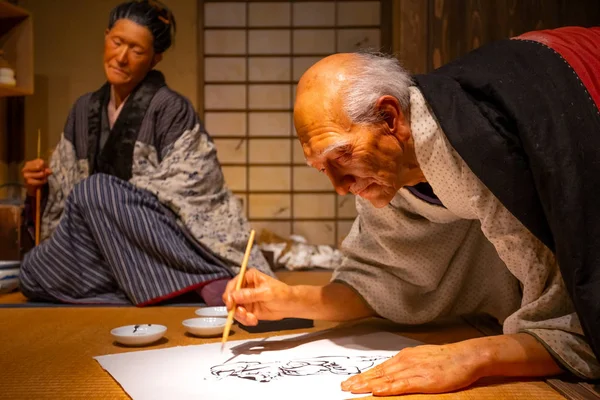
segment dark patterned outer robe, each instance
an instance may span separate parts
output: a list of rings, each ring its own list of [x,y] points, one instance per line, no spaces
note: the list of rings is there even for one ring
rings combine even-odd
[[[566,27],[557,29],[526,33],[516,38],[498,41],[482,47],[430,74],[417,76],[416,82],[452,146],[477,176],[515,217],[555,254],[562,275],[586,336],[596,356],[600,358],[600,181],[600,43],[600,28]]]
[[[49,239],[63,217],[66,199],[77,184],[93,174],[100,173],[116,177],[154,195],[160,203],[174,213],[180,226],[190,238],[206,249],[234,273],[238,273],[247,243],[250,229],[239,202],[226,186],[213,141],[204,129],[192,105],[187,99],[168,88],[161,73],[152,70],[145,79],[130,95],[112,129],[108,128],[107,106],[110,96],[110,87],[107,83],[97,91],[81,96],[72,108],[63,133],[49,163],[53,173],[49,178],[42,219],[41,240]],[[258,248],[254,247],[248,264],[272,276],[270,268]]]

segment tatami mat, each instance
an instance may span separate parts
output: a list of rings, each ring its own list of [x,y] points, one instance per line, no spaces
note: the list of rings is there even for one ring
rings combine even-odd
[[[141,350],[122,347],[113,342],[109,332],[112,328],[128,324],[147,323],[163,324],[168,327],[165,339],[148,349],[218,342],[221,338],[203,339],[191,337],[185,333],[180,321],[194,316],[194,308],[154,308],[34,309],[4,309],[0,311],[0,399],[24,400],[29,399],[128,399],[127,395],[93,358],[93,356]],[[537,399],[552,400],[562,398],[541,380],[520,380],[485,380],[486,386],[476,385],[464,391],[436,396],[439,399]],[[348,328],[339,333],[344,335],[366,330],[390,330],[426,343],[437,344],[464,339],[480,335],[475,329],[461,322],[423,327],[401,329],[379,320],[371,320],[357,326]],[[270,334],[249,334],[234,325],[230,341],[267,336]],[[317,323],[315,328],[296,331],[307,332],[334,327],[334,323]],[[432,396],[405,396],[397,399],[426,399]],[[260,399],[260,392],[250,394],[252,399]],[[309,398],[319,399],[318,390]]]

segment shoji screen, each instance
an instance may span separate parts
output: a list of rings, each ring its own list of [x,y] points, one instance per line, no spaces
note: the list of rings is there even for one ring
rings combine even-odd
[[[392,31],[383,24],[386,7],[385,1],[283,1],[257,2],[203,1],[200,5],[203,11],[202,42],[203,117],[208,131],[214,138],[228,185],[242,200],[251,223],[257,229],[266,228],[285,237],[292,233],[303,234],[311,243],[337,245],[348,231],[356,214],[353,196],[338,197],[326,177],[306,165],[301,148],[295,137],[292,118],[292,112],[296,83],[304,71],[316,61],[332,53],[350,51],[362,48],[382,49],[386,44],[382,33]]]

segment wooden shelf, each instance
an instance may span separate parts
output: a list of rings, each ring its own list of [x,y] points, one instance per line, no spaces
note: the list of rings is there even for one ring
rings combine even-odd
[[[0,97],[32,95],[34,91],[33,56],[33,32],[32,19],[30,15],[27,11],[4,0],[0,0],[0,47],[4,52],[4,57],[15,71],[15,77],[17,84],[15,87],[0,85]]]
[[[26,18],[30,16],[28,12],[22,8],[3,0],[0,0],[0,19],[11,18]]]
[[[24,96],[33,94],[33,91],[27,90],[23,88],[19,87],[4,85],[0,84],[0,97],[20,96]]]

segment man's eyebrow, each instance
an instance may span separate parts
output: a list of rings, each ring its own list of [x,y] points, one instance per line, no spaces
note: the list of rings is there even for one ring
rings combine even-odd
[[[334,151],[338,151],[342,149],[347,150],[350,146],[350,141],[348,140],[341,140],[324,149],[319,155],[319,156],[323,156]]]
[[[337,151],[343,150],[346,151],[350,148],[351,144],[349,140],[347,140],[343,139],[343,140],[336,141],[338,142],[332,144],[327,147],[322,151],[314,156],[317,158],[323,157],[332,152]],[[311,162],[311,161],[307,159],[306,162],[308,166],[313,167],[314,167]]]

